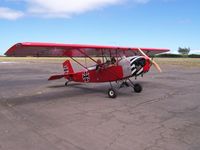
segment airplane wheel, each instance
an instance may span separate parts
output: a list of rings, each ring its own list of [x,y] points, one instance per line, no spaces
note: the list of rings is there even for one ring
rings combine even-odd
[[[65,84],[65,86],[68,86],[69,81],[66,81]]]
[[[142,86],[139,84],[135,84],[134,86],[134,90],[136,93],[140,93],[142,90]]]
[[[109,98],[116,98],[117,94],[115,90],[111,88],[111,89],[108,90],[108,94]]]

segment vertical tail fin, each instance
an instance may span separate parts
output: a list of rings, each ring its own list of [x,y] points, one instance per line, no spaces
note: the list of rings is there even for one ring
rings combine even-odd
[[[63,63],[63,67],[65,74],[70,74],[74,73],[74,71],[71,64],[69,60],[67,60]]]

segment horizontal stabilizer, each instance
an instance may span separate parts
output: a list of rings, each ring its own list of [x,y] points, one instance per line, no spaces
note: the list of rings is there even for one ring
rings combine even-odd
[[[50,79],[47,80],[55,80],[63,78],[65,75],[54,75],[48,78]]]

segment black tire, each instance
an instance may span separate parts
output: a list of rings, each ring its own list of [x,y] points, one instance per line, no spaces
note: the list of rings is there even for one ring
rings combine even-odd
[[[65,86],[68,86],[69,81],[66,81],[65,84]]]
[[[111,89],[108,90],[108,94],[109,98],[116,98],[117,94],[115,90],[111,88]]]
[[[138,93],[142,92],[143,89],[141,85],[139,84],[135,84],[134,86],[134,90],[137,94]]]

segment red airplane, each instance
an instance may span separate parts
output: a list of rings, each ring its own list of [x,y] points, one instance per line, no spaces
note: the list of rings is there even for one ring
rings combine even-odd
[[[5,54],[6,56],[19,57],[29,56],[42,57],[69,57],[83,68],[83,71],[75,72],[69,60],[67,60],[63,63],[64,73],[59,75],[55,75],[51,76],[48,80],[54,80],[64,78],[67,80],[65,84],[67,86],[69,82],[73,81],[76,82],[93,83],[108,82],[110,83],[110,87],[108,91],[108,96],[111,98],[115,98],[117,95],[117,89],[124,87],[132,87],[136,93],[140,93],[142,91],[142,87],[139,83],[134,84],[130,79],[132,77],[143,76],[143,74],[148,72],[152,64],[154,65],[158,72],[161,72],[159,65],[153,60],[148,56],[153,56],[157,54],[169,51],[169,49],[145,48],[118,47],[114,46],[104,46],[90,45],[68,44],[42,43],[24,42],[26,43],[18,43],[11,47]],[[88,67],[80,61],[77,60],[76,57],[81,57],[88,58],[96,64]],[[117,86],[115,89],[111,82],[116,82]]]

